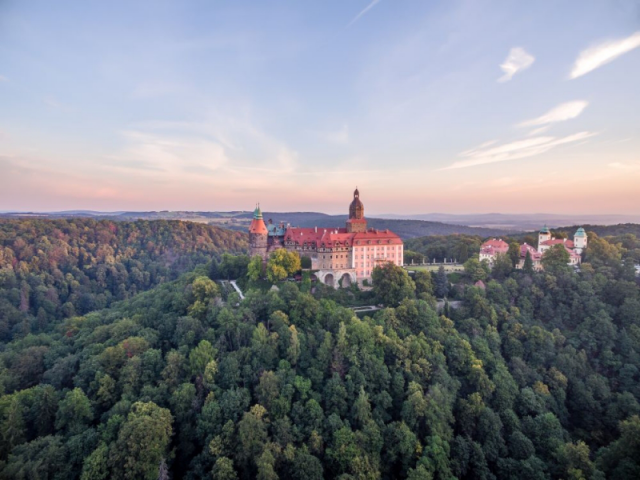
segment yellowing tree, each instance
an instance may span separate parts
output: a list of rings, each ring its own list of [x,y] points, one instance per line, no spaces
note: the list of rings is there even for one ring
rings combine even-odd
[[[267,278],[272,282],[282,281],[288,276],[293,274],[301,269],[301,263],[299,255],[295,252],[291,252],[285,249],[281,248],[273,252],[270,256],[266,269]]]

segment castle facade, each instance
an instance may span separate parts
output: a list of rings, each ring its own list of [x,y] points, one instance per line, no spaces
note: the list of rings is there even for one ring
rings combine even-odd
[[[250,256],[259,255],[266,261],[271,252],[279,248],[295,251],[302,257],[309,257],[319,282],[335,287],[346,287],[354,283],[369,279],[375,267],[389,262],[399,266],[403,266],[403,241],[398,235],[388,230],[369,229],[364,214],[364,206],[356,188],[349,209],[349,217],[344,228],[323,228],[319,227],[305,228],[292,227],[281,223],[277,225],[270,220],[265,224],[260,208],[256,207],[250,228]]]

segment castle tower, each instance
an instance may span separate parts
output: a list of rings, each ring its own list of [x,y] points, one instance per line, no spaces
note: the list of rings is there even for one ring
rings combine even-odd
[[[538,244],[538,252],[541,252],[541,244],[544,242],[552,239],[550,229],[545,225],[540,231],[539,233]]]
[[[574,251],[579,254],[582,254],[587,247],[588,238],[586,233],[584,229],[580,226],[574,235]]]
[[[265,261],[267,257],[268,235],[268,230],[264,222],[262,214],[259,205],[257,205],[254,211],[253,219],[249,228],[250,257],[257,255],[261,256]]]
[[[353,233],[366,232],[367,228],[367,223],[364,217],[364,206],[359,197],[359,191],[356,187],[353,200],[350,205],[349,210],[349,218],[346,223],[346,228],[349,233]]]

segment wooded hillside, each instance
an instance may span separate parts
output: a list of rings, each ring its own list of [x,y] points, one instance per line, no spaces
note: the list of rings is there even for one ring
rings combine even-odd
[[[220,257],[224,252],[241,253],[247,250],[247,235],[201,224],[176,221],[157,221],[115,222],[78,218],[62,220],[24,219],[0,220],[0,341],[8,341],[15,334],[22,336],[30,332],[46,331],[51,321],[107,307],[113,300],[123,300],[166,281],[175,279],[180,274],[193,269],[197,265]]]
[[[486,278],[484,290],[465,278],[454,289],[463,306],[437,314],[433,297],[441,280],[421,271],[411,280],[401,268],[391,266],[376,273],[377,295],[389,305],[371,317],[357,318],[352,311],[291,282],[282,283],[278,292],[249,291],[244,302],[232,293],[225,303],[219,286],[206,276],[213,268],[198,267],[195,271],[109,308],[66,319],[48,333],[19,335],[0,353],[0,431],[0,468],[3,478],[103,479],[114,478],[320,479],[325,478],[358,479],[637,479],[640,471],[640,288],[620,247],[599,239],[579,274],[562,263],[546,273],[501,272],[500,279]]]

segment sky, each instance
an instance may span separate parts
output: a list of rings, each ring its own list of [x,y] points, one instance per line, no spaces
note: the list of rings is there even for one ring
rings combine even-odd
[[[141,1],[38,1],[0,0],[0,211],[120,210],[251,210],[258,201],[265,210],[345,213],[356,185],[368,213],[556,213],[591,214],[638,213],[640,195],[640,0],[598,0],[514,2],[505,0]]]

